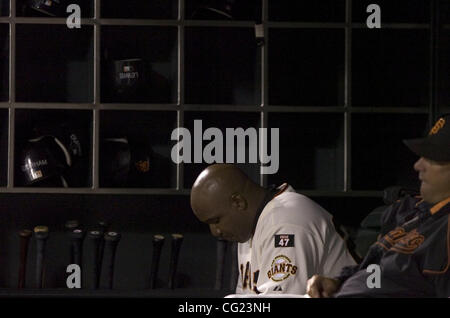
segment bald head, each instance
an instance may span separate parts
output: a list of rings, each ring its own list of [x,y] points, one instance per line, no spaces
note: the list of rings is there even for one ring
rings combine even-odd
[[[230,240],[245,241],[251,236],[257,210],[264,197],[265,190],[250,179],[236,166],[229,164],[216,164],[208,167],[200,173],[192,188],[191,195],[191,206],[196,217],[201,221],[209,224],[213,235],[222,237]],[[240,233],[237,233],[237,228],[241,228]]]
[[[228,164],[216,164],[210,166],[201,172],[193,185],[191,193],[191,205],[198,218],[203,221],[204,219],[209,217],[213,209],[220,205],[226,205],[230,203],[232,195],[238,193],[242,195],[248,186],[255,186],[251,180],[239,169],[236,166]]]

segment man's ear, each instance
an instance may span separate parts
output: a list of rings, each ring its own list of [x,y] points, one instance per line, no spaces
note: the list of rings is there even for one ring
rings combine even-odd
[[[239,193],[235,193],[231,195],[231,203],[232,207],[237,209],[238,210],[242,211],[247,209],[248,204],[246,199],[240,194]]]

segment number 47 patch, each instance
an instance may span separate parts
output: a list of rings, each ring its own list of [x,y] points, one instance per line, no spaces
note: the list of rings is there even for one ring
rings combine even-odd
[[[296,237],[292,234],[279,234],[275,235],[275,248],[284,247],[294,247],[294,237]]]

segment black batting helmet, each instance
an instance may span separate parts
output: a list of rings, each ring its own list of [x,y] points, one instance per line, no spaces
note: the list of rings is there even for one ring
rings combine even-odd
[[[51,184],[56,186],[60,185],[67,186],[67,184],[62,176],[63,172],[72,165],[72,160],[70,154],[65,146],[58,138],[51,136],[42,136],[37,138],[28,140],[20,156],[20,170],[22,174],[24,185],[30,185],[35,184],[41,186],[44,180],[53,179],[58,181]],[[49,185],[49,183],[45,183],[45,187]]]

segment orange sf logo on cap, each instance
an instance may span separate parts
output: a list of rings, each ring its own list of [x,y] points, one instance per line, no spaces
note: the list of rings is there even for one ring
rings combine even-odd
[[[445,119],[441,118],[435,123],[435,124],[433,128],[430,130],[429,135],[433,135],[437,133],[439,130],[443,128],[446,122]]]

